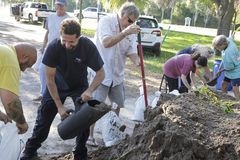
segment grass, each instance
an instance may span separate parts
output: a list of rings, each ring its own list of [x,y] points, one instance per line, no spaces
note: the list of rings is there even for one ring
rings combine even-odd
[[[211,47],[212,39],[215,37],[210,36],[206,36],[194,34],[179,32],[171,31],[166,38],[166,39],[161,49],[161,53],[160,57],[153,56],[153,54],[148,51],[143,51],[144,57],[145,72],[151,72],[161,74],[162,72],[162,67],[165,62],[179,51],[193,44],[202,44]],[[82,34],[88,36],[93,37],[95,33],[95,30],[82,29]],[[214,59],[213,59],[209,61],[209,65],[213,70],[213,65]],[[235,42],[239,48],[240,45],[240,41]],[[221,57],[217,56],[216,55],[215,59],[219,59]],[[163,33],[165,32],[167,31],[163,31]]]

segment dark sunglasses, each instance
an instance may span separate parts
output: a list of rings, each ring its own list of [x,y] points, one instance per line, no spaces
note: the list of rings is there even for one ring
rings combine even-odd
[[[135,22],[133,21],[127,16],[128,18],[128,22],[131,24]]]

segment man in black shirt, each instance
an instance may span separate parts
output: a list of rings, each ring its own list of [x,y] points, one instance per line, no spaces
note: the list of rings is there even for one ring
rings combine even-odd
[[[41,143],[47,138],[52,122],[58,112],[63,120],[68,116],[66,109],[63,104],[68,95],[75,101],[76,98],[80,96],[84,102],[92,98],[92,93],[102,81],[104,78],[103,62],[94,44],[87,38],[80,35],[80,25],[75,19],[65,19],[61,24],[60,31],[61,37],[52,41],[48,46],[44,55],[43,62],[46,66],[46,73],[47,87],[40,105],[32,137],[28,139],[25,149],[21,158],[21,160],[30,159],[34,157],[37,153],[37,149],[41,147]],[[76,145],[73,152],[75,160],[83,160],[87,159],[87,149],[85,145],[89,135],[89,128],[80,132],[76,139]],[[87,67],[89,67],[97,73],[92,83],[88,87],[87,74]]]

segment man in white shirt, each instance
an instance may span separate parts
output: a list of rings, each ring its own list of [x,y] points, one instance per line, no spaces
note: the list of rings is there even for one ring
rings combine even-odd
[[[121,7],[118,13],[107,16],[101,18],[98,24],[96,33],[95,37],[96,45],[104,62],[105,78],[101,84],[95,92],[94,97],[95,98],[100,101],[105,101],[107,96],[112,103],[116,103],[118,107],[114,110],[118,116],[121,108],[124,107],[125,92],[124,85],[124,72],[126,59],[128,56],[134,64],[138,65],[139,63],[137,52],[137,35],[141,28],[133,23],[139,18],[139,11],[134,3],[126,2]]]

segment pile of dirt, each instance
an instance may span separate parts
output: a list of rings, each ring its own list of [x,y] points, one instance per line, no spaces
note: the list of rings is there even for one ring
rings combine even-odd
[[[102,147],[97,150],[89,152],[89,160],[137,160],[135,159],[143,160],[236,160],[240,159],[240,130],[239,113],[226,113],[223,107],[213,104],[209,96],[202,94],[190,93],[188,94],[183,94],[177,97],[173,95],[166,94],[162,94],[158,102],[159,106],[154,109],[148,109],[145,113],[146,120],[144,123],[136,125],[132,136],[127,138],[117,145],[110,147]],[[223,100],[233,100],[233,98],[221,93],[216,93],[217,97]],[[51,158],[61,160],[72,159],[69,154]],[[235,109],[240,106],[234,106]]]
[[[240,159],[240,124],[239,119],[240,117],[238,113],[225,113],[222,107],[218,106],[212,104],[208,96],[200,94],[190,93],[192,94],[184,94],[177,97],[173,96],[162,96],[159,101],[161,105],[153,110],[147,110],[145,114],[147,118],[143,124],[136,126],[132,136],[127,138],[118,145],[107,148],[101,148],[98,150],[92,152],[88,155],[90,160],[104,160],[108,159],[129,160],[149,160],[195,160],[199,159],[206,160],[235,160]],[[225,95],[218,95],[220,98],[229,100],[231,98]],[[163,99],[169,99],[165,103]]]

